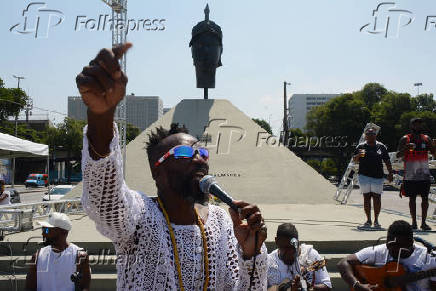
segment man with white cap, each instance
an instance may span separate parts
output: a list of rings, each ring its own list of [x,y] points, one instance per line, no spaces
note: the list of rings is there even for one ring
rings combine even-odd
[[[68,291],[76,289],[75,283],[80,290],[88,290],[91,278],[88,257],[87,253],[85,252],[75,244],[67,242],[67,236],[72,227],[71,221],[66,214],[54,212],[49,214],[48,221],[37,222],[42,226],[43,243],[45,246],[36,252],[32,258],[32,262],[26,278],[26,290],[45,290]]]

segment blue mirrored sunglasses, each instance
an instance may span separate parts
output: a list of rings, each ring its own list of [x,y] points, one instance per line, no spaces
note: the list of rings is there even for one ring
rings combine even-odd
[[[173,155],[175,159],[184,158],[192,158],[198,151],[198,153],[201,157],[203,160],[207,161],[209,157],[209,153],[207,149],[206,148],[198,147],[198,148],[186,145],[179,145],[172,148],[159,159],[155,164],[156,167],[163,163],[168,158]]]

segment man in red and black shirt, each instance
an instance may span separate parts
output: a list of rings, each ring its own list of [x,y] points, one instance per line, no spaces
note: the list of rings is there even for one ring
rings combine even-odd
[[[409,198],[409,207],[412,218],[412,228],[417,230],[416,211],[416,196],[420,194],[422,201],[421,205],[422,211],[422,218],[421,229],[425,231],[432,230],[426,223],[428,204],[428,196],[430,189],[430,175],[428,160],[428,152],[430,151],[434,158],[436,155],[435,149],[432,145],[432,141],[429,136],[422,134],[423,126],[423,120],[420,118],[411,118],[410,125],[411,133],[404,136],[400,139],[397,155],[398,158],[402,157],[404,161],[404,180],[403,184],[405,196]]]

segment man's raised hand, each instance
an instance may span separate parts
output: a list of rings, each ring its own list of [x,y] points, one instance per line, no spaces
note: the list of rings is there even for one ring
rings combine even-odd
[[[88,66],[84,67],[81,73],[76,78],[76,83],[83,100],[91,112],[98,115],[110,112],[113,113],[117,105],[124,96],[126,91],[127,77],[121,70],[119,60],[127,51],[132,45],[130,42],[113,47],[112,49],[101,49],[95,59],[90,62]]]
[[[248,259],[260,253],[261,247],[267,236],[267,231],[259,208],[255,205],[250,204],[243,201],[238,201],[234,200],[233,203],[239,208],[239,213],[230,208],[228,209],[233,222],[234,233],[243,252],[243,256]],[[256,232],[258,232],[257,244],[255,247],[255,241]],[[242,221],[246,218],[246,223]]]

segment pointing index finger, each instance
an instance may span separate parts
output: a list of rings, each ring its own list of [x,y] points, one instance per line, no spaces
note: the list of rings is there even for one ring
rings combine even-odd
[[[132,43],[128,42],[126,43],[114,46],[112,49],[113,52],[116,58],[119,59],[126,53],[128,49],[129,49],[133,46]]]

